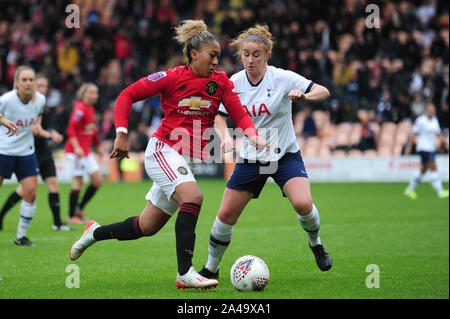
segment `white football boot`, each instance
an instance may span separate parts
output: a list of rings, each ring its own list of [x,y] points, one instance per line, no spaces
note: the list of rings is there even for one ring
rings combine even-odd
[[[56,225],[52,225],[52,229],[56,231],[70,231],[75,230],[75,229],[67,225],[62,224],[58,226]]]
[[[194,288],[207,289],[215,287],[218,285],[218,281],[213,279],[209,279],[202,276],[196,271],[192,265],[188,272],[181,276],[177,273],[175,284],[178,289]]]
[[[74,243],[71,247],[71,251],[69,252],[70,258],[71,260],[75,260],[79,258],[86,249],[94,243],[96,242],[96,241],[93,236],[94,230],[101,226],[96,222],[94,221],[89,221],[84,228],[84,231],[80,239]]]

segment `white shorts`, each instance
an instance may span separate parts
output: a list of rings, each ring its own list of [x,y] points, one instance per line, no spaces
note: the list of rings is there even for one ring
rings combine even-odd
[[[100,170],[99,166],[94,155],[91,153],[86,157],[79,157],[72,153],[66,153],[66,158],[67,158],[72,177],[84,176],[86,174],[90,175]]]
[[[153,181],[153,186],[145,197],[148,200],[154,205],[162,210],[167,214],[172,215],[177,211],[179,206],[177,202],[170,197],[174,192],[176,187],[182,183],[191,181],[196,182],[191,167],[184,157],[167,144],[153,136],[149,141],[146,149],[144,165],[148,175]]]

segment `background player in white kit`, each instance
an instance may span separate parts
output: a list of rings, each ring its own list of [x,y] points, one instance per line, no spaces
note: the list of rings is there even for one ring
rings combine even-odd
[[[449,198],[449,191],[443,189],[441,179],[440,179],[435,160],[436,152],[436,148],[435,137],[441,134],[441,129],[437,118],[435,115],[435,106],[430,103],[427,106],[424,114],[420,115],[415,121],[412,131],[405,153],[410,155],[411,153],[414,142],[416,142],[416,152],[421,156],[421,166],[419,171],[415,172],[404,194],[412,199],[417,199],[418,196],[415,190],[423,176],[429,169],[430,171],[431,184],[440,198]]]
[[[18,245],[24,245],[31,246],[35,245],[26,237],[27,232],[36,209],[36,205],[35,201],[38,182],[38,178],[39,170],[35,152],[33,133],[39,136],[43,136],[43,131],[40,125],[41,117],[46,100],[44,96],[35,90],[35,74],[32,68],[21,66],[16,71],[14,77],[14,89],[6,93],[0,97],[0,113],[3,114],[20,128],[19,134],[9,137],[4,133],[9,129],[0,126],[0,186],[5,178],[10,178],[14,172],[23,189],[23,200],[20,209],[20,218],[16,236],[14,243]]]
[[[240,156],[243,160],[239,160],[226,186],[219,211],[211,230],[208,263],[199,273],[208,278],[217,278],[220,261],[231,240],[233,228],[246,205],[251,199],[258,197],[268,177],[272,177],[289,200],[297,214],[300,224],[308,234],[310,247],[315,255],[317,265],[323,271],[330,270],[333,261],[319,239],[319,213],[312,200],[306,171],[297,142],[292,122],[292,102],[320,102],[329,97],[329,90],[293,72],[266,65],[272,50],[271,34],[267,26],[257,25],[241,33],[232,44],[239,48],[238,55],[242,60],[245,69],[229,78],[234,82],[236,91],[259,132],[268,142],[271,150],[270,154],[255,150],[245,138]],[[230,139],[225,120],[226,110],[221,107],[215,122],[224,143],[223,151],[230,150]],[[271,134],[264,136],[261,129],[266,129]],[[270,167],[276,164],[274,170],[270,173]],[[261,164],[265,160],[267,164]],[[278,133],[273,135],[274,130]]]
[[[40,174],[48,190],[48,201],[53,217],[53,224],[52,229],[54,230],[67,231],[72,229],[61,222],[60,213],[59,188],[54,160],[52,156],[52,152],[48,144],[50,140],[55,143],[61,143],[63,140],[63,136],[53,129],[51,129],[54,120],[52,120],[51,111],[47,110],[43,111],[41,126],[46,137],[35,137],[35,151],[39,166]],[[0,231],[2,228],[3,220],[8,211],[12,209],[14,205],[20,201],[23,196],[23,191],[20,183],[17,188],[11,193],[0,210]],[[36,90],[45,96],[47,95],[48,87],[48,78],[41,74],[36,74],[35,81]]]

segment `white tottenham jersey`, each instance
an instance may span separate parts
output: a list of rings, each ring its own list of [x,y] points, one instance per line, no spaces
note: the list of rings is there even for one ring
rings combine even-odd
[[[272,161],[277,161],[287,152],[295,153],[299,150],[292,121],[292,102],[288,97],[288,93],[293,89],[298,89],[305,93],[309,91],[314,82],[303,77],[294,72],[278,68],[271,66],[267,66],[267,70],[262,80],[256,85],[251,84],[248,78],[245,69],[233,75],[230,79],[235,85],[235,90],[258,131],[258,134],[266,139],[270,147],[270,153],[265,150],[257,151],[253,146],[249,145],[247,137],[244,136],[244,141],[243,146],[240,152],[240,156],[249,160]],[[222,103],[219,108],[220,113],[228,114]]]
[[[436,116],[434,116],[430,119],[425,115],[421,115],[416,119],[412,130],[414,134],[418,134],[418,139],[416,145],[416,151],[435,152],[436,148],[435,140],[436,136],[440,134],[441,131],[439,123]]]
[[[39,115],[42,114],[46,100],[45,96],[38,92],[36,92],[36,98],[34,102],[31,100],[25,105],[19,98],[15,89],[0,96],[0,113],[4,115],[7,119],[16,124],[19,128],[19,134],[10,137],[6,134],[8,130],[5,126],[0,126],[0,154],[14,156],[24,156],[33,154],[35,152],[34,139],[32,132],[32,125],[36,124]]]

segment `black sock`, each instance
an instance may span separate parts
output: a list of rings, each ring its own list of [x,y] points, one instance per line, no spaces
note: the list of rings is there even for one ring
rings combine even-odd
[[[201,206],[194,203],[184,203],[181,204],[175,224],[176,244],[178,267],[178,272],[181,276],[187,273],[192,264],[192,260],[195,243],[195,230]]]
[[[88,202],[94,195],[96,192],[98,188],[99,187],[92,186],[94,185],[89,185],[89,186],[86,190],[83,196],[82,200],[80,204],[80,209],[83,209]]]
[[[111,224],[98,227],[94,232],[93,235],[96,240],[116,239],[121,240],[132,240],[140,238],[144,236],[140,229],[139,224],[139,216],[135,216],[127,219],[121,222]]]
[[[78,203],[79,191],[77,190],[71,190],[69,201],[69,217],[74,217],[76,209],[77,203]]]
[[[0,212],[0,221],[1,223],[3,219],[6,214],[16,203],[22,199],[22,198],[15,190],[14,192],[10,194],[10,195],[6,201]]]
[[[51,209],[53,217],[54,223],[54,225],[58,226],[62,225],[62,222],[60,216],[60,204],[59,193],[49,193],[48,198],[49,205]]]

